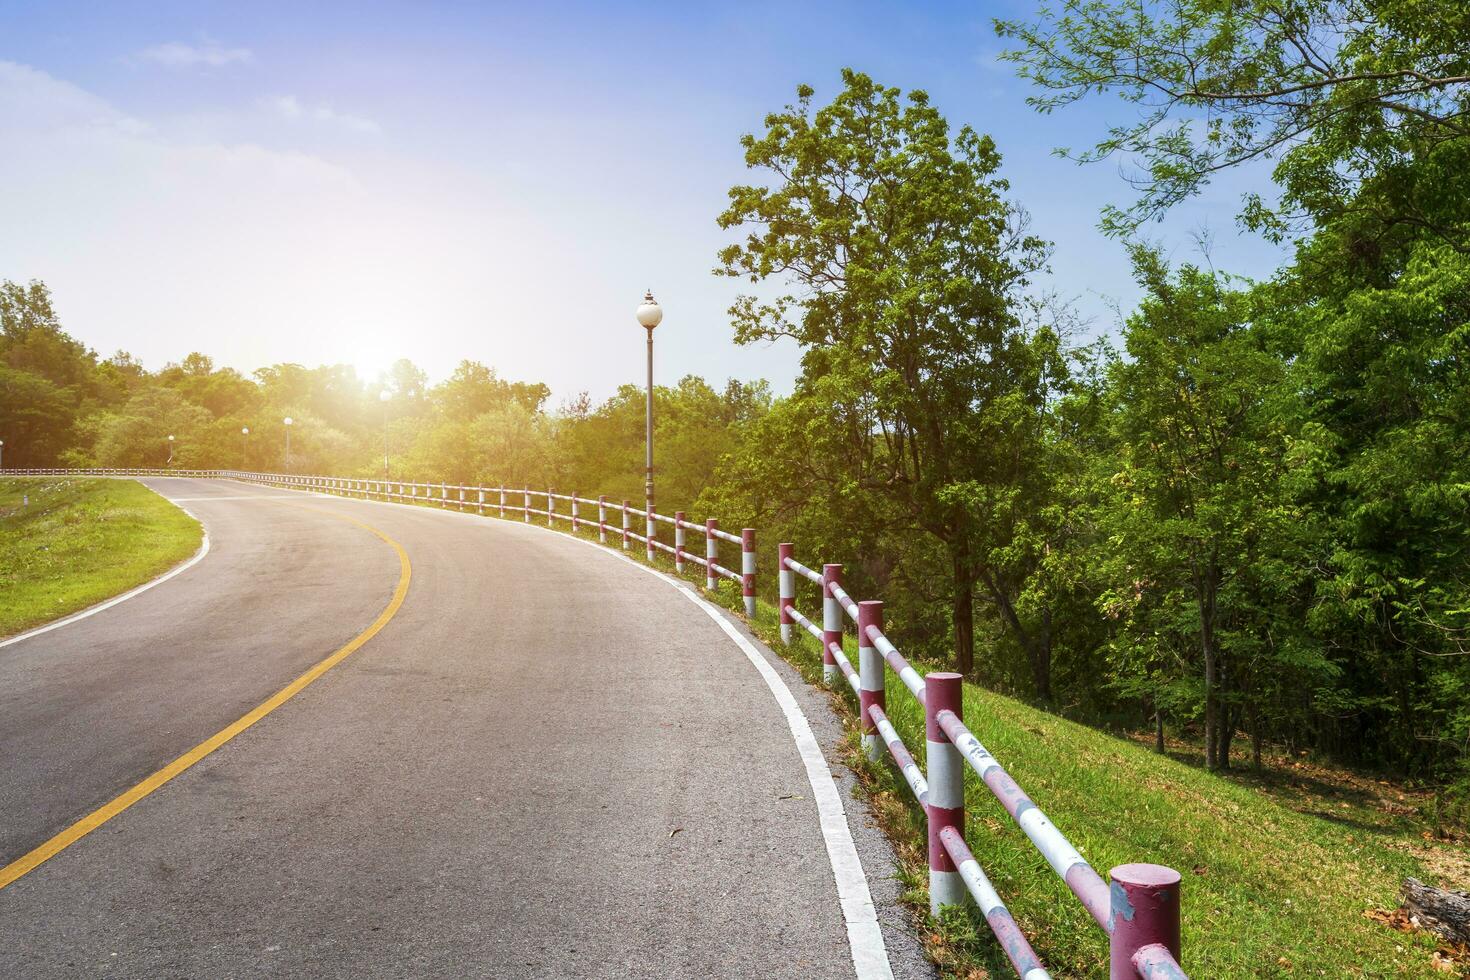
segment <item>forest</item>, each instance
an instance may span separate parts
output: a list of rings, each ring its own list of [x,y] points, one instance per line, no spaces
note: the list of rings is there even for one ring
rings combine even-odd
[[[762,542],[796,541],[802,554],[845,563],[852,594],[885,599],[892,634],[916,655],[1085,723],[1189,736],[1211,770],[1248,764],[1266,745],[1438,785],[1447,812],[1470,810],[1470,12],[1453,4],[1177,2],[1173,20],[1138,18],[1135,0],[1079,0],[997,28],[1044,113],[1080,102],[1137,107],[1135,121],[1106,128],[1078,163],[1127,158],[1134,200],[1104,209],[1101,222],[1130,257],[1145,298],[1099,338],[1087,339],[1066,302],[1036,286],[1052,248],[1003,179],[1001,147],[969,126],[952,127],[923,91],[898,91],[853,70],[824,104],[806,87],[740,143],[755,182],[733,188],[718,222],[733,235],[713,271],[759,294],[735,298],[730,311],[733,341],[798,344],[803,367],[792,392],[776,396],[766,384],[685,378],[656,390],[659,507],[759,529]],[[375,380],[340,365],[274,364],[244,375],[197,352],[153,370],[123,351],[103,357],[64,330],[44,282],[5,282],[0,290],[0,428],[6,468],[68,465],[286,468],[284,418],[290,416],[294,472],[381,477],[385,439],[393,478],[528,486],[638,500],[642,492],[643,388],[630,382],[600,404],[583,395],[553,405],[549,388],[468,359],[438,384],[407,360]],[[1266,281],[1244,281],[1200,256],[1182,263],[1147,237],[1148,222],[1199,192],[1217,172],[1267,159],[1271,178],[1240,203],[1243,227],[1292,247],[1292,259]]]

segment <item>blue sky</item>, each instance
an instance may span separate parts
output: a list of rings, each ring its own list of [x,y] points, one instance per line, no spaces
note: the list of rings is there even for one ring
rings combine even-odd
[[[798,368],[793,346],[734,347],[726,313],[739,284],[709,275],[717,248],[729,239],[713,224],[730,185],[748,180],[737,141],[806,82],[830,98],[846,65],[890,85],[925,89],[954,125],[967,123],[996,137],[1015,196],[1032,214],[1036,233],[1056,243],[1050,285],[1105,331],[1137,297],[1121,246],[1095,231],[1100,205],[1128,200],[1117,164],[1080,167],[1051,155],[1057,145],[1082,146],[1128,110],[1090,103],[1046,118],[1024,106],[1028,88],[1001,62],[990,19],[1029,11],[1031,3],[486,4],[482,3],[11,3],[0,8],[0,278],[47,280],[69,330],[104,354],[125,347],[153,368],[196,349],[243,370],[278,361],[353,363],[366,375],[405,355],[441,379],[462,357],[486,361],[509,377],[548,381],[559,399],[585,389],[597,397],[641,376],[641,333],[631,313],[648,285],[667,309],[659,334],[659,376],[766,377],[785,391]],[[1233,216],[1250,174],[1233,176],[1147,231],[1181,258],[1197,257],[1195,237],[1209,233],[1217,267],[1263,278],[1281,261],[1277,250],[1237,232]]]

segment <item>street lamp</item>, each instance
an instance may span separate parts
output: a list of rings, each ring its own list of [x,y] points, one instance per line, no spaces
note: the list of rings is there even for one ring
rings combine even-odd
[[[651,555],[654,530],[653,512],[654,508],[653,432],[653,332],[662,320],[663,312],[649,289],[646,293],[643,302],[636,310],[636,317],[641,326],[645,328],[647,336],[646,438],[645,468],[646,530],[649,541],[649,551]]]
[[[291,471],[290,432],[290,428],[294,420],[290,417],[284,417],[285,435],[285,468],[287,472]]]
[[[248,437],[250,430],[248,426],[241,428],[242,438],[242,469],[248,470]]]
[[[379,399],[383,407],[383,437],[384,459],[384,482],[389,481],[389,431],[388,427],[389,415],[388,405],[392,396],[389,390],[385,388],[380,392]]]
[[[167,436],[169,451],[169,455],[165,466],[171,466],[173,458],[175,437],[172,433]]]

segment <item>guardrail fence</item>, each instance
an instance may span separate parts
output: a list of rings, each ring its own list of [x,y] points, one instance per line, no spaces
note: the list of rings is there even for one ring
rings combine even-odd
[[[780,638],[788,646],[798,625],[820,643],[824,682],[835,686],[840,676],[858,700],[862,745],[869,761],[878,761],[886,749],[927,818],[930,908],[936,916],[942,907],[974,900],[1022,980],[1044,980],[1051,977],[965,842],[964,770],[968,764],[1110,940],[1110,980],[1188,980],[1179,965],[1181,876],[1171,868],[1150,864],[1127,864],[1112,868],[1108,885],[963,722],[962,676],[938,670],[922,676],[885,635],[881,601],[856,601],[843,589],[841,564],[824,564],[820,572],[797,561],[793,544],[779,543],[777,551]],[[265,473],[224,470],[88,469],[0,470],[6,476],[175,476],[231,479],[263,485],[393,502],[424,503],[510,519],[544,518],[549,528],[563,521],[573,532],[595,525],[600,543],[608,544],[610,506],[621,518],[614,528],[623,550],[640,541],[650,562],[659,551],[671,555],[677,572],[694,563],[705,568],[705,589],[713,592],[721,578],[740,583],[746,616],[756,615],[756,531],[745,527],[738,536],[719,528],[718,520],[690,521],[681,510],[671,516],[645,511],[643,535],[633,529],[631,503],[538,490]],[[925,710],[925,773],[887,716],[886,681],[889,668]],[[796,609],[797,575],[819,587],[823,600],[820,626]],[[719,564],[721,541],[741,547],[740,572]],[[844,650],[845,617],[855,625],[859,666],[854,668]],[[704,534],[704,554],[687,549],[687,531]],[[658,523],[673,527],[673,544],[658,539]],[[581,505],[596,509],[596,522],[582,516]]]

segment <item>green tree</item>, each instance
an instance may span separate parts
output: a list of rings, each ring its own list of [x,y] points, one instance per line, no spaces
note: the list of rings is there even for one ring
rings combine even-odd
[[[1289,398],[1285,361],[1269,348],[1268,333],[1253,326],[1250,292],[1232,289],[1215,274],[1187,266],[1172,275],[1154,251],[1134,248],[1136,269],[1149,295],[1124,328],[1127,358],[1114,362],[1110,374],[1110,418],[1118,456],[1100,461],[1105,492],[1095,517],[1099,528],[1097,561],[1109,586],[1098,601],[1107,616],[1124,621],[1113,645],[1119,675],[1135,693],[1142,678],[1154,687],[1155,702],[1179,703],[1169,664],[1188,665],[1198,678],[1203,710],[1207,767],[1227,768],[1236,718],[1270,651],[1291,634],[1292,597],[1302,592],[1310,562],[1303,546],[1307,515],[1295,503],[1286,484],[1293,444],[1283,403]]]
[[[973,668],[975,588],[989,572],[990,553],[1005,545],[1009,510],[1027,505],[1017,497],[1033,459],[1028,432],[1012,433],[1010,426],[1039,407],[1049,339],[1026,334],[1015,309],[1028,276],[1042,265],[1046,247],[1027,232],[1023,214],[1003,196],[1008,186],[996,176],[1001,161],[992,140],[964,127],[954,134],[924,93],[879,87],[868,76],[846,70],[843,90],[829,105],[814,110],[811,87],[800,87],[796,104],[765,118],[765,134],[743,138],[747,166],[772,174],[774,186],[734,186],[720,227],[748,229],[744,240],[721,251],[718,273],[758,283],[775,279],[791,290],[766,301],[743,296],[731,310],[738,343],[792,337],[805,351],[796,397],[823,406],[825,428],[819,448],[845,469],[844,492],[884,495],[896,506],[890,517],[909,531],[932,536],[946,551],[956,664],[964,672]]]

